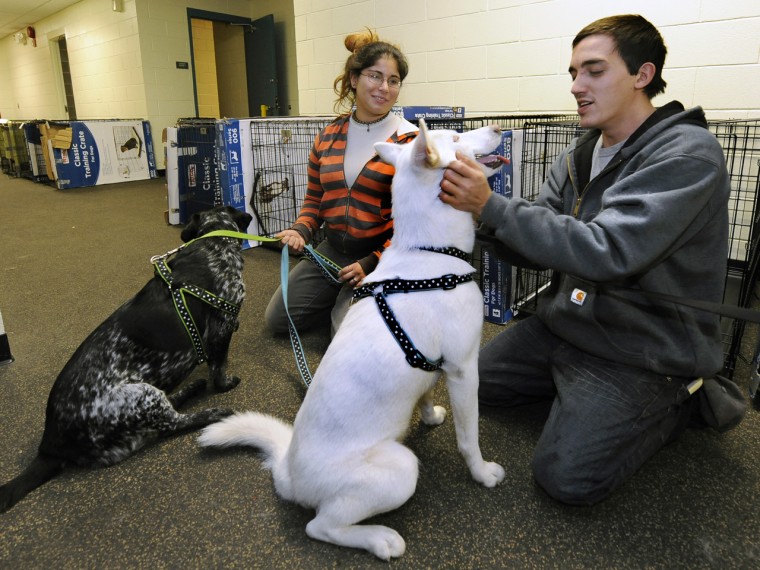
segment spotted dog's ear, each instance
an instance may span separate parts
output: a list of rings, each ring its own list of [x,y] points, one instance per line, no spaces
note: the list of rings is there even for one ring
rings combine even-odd
[[[251,222],[253,218],[250,214],[246,212],[230,206],[226,206],[226,211],[232,218],[235,223],[238,227],[241,232],[243,232],[247,229]]]
[[[195,212],[181,233],[181,237],[182,241],[186,243],[198,237],[200,229],[200,214]]]

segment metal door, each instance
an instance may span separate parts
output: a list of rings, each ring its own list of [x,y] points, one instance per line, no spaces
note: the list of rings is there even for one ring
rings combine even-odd
[[[253,21],[250,26],[245,29],[245,51],[249,107],[250,116],[276,116],[280,114],[279,104],[273,15],[271,14]]]

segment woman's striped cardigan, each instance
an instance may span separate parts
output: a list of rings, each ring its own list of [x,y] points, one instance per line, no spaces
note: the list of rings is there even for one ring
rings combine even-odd
[[[350,115],[344,115],[323,129],[316,138],[310,153],[307,171],[308,181],[304,202],[293,229],[297,230],[309,242],[318,228],[324,223],[326,238],[333,247],[344,253],[361,255],[374,254],[376,262],[392,235],[393,223],[391,215],[391,183],[395,170],[393,166],[383,162],[376,155],[365,165],[351,188],[347,187],[343,168]],[[404,120],[402,127],[409,128],[409,132],[400,132],[403,128],[394,133],[388,141],[401,144],[411,141],[416,135],[411,124]]]

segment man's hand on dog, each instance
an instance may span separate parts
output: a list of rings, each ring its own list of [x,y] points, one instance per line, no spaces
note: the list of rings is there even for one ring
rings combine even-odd
[[[479,216],[492,193],[491,189],[481,167],[473,160],[457,152],[457,160],[451,163],[445,171],[441,186],[440,200],[459,210],[469,212]]]

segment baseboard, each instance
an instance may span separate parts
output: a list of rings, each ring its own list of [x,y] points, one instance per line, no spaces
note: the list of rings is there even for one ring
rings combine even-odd
[[[7,334],[0,334],[0,364],[6,364],[14,361],[11,353],[8,339]]]

